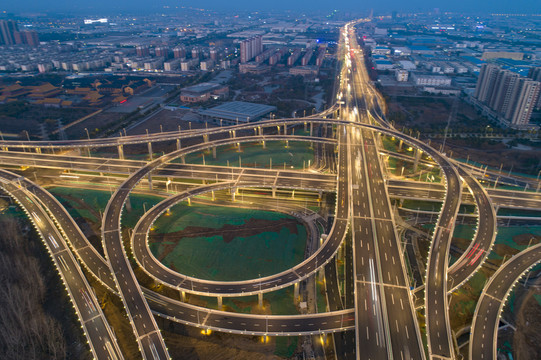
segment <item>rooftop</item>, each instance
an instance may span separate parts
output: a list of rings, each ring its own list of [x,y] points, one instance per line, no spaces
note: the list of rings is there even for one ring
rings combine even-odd
[[[200,111],[200,114],[210,117],[231,120],[239,120],[240,122],[253,121],[271,112],[276,110],[276,107],[267,105],[237,101],[233,101],[205,110]]]

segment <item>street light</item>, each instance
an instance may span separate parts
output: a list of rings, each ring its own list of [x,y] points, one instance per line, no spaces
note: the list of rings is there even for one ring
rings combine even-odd
[[[89,132],[87,128],[84,128],[85,131],[87,135],[88,140],[90,140]]]

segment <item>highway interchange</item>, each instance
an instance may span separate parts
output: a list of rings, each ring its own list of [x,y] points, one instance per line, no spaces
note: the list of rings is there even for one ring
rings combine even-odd
[[[462,285],[483,265],[494,243],[497,227],[496,206],[540,209],[541,197],[535,194],[484,188],[476,178],[482,176],[480,171],[456,163],[424,143],[391,127],[382,116],[383,101],[369,82],[353,23],[345,26],[341,34],[339,56],[342,64],[337,95],[339,118],[312,117],[300,119],[281,119],[209,129],[101,139],[52,142],[1,141],[0,163],[8,168],[17,165],[123,175],[103,214],[101,232],[105,257],[94,248],[62,205],[46,190],[29,180],[6,170],[0,170],[0,185],[26,212],[41,235],[70,296],[95,359],[123,359],[116,340],[79,263],[110,291],[121,298],[133,329],[143,359],[167,359],[171,357],[154,316],[201,328],[240,334],[263,335],[306,335],[334,333],[335,349],[347,358],[368,359],[457,359],[449,321],[448,294]],[[334,220],[323,243],[310,257],[288,270],[263,278],[232,282],[208,281],[177,273],[165,267],[153,256],[148,247],[148,232],[155,220],[177,202],[210,192],[230,189],[233,197],[238,188],[288,189],[336,193]],[[140,183],[146,181],[149,188],[185,178],[203,180],[203,186],[184,186],[177,194],[168,197],[145,213],[131,233],[131,250],[139,266],[157,281],[179,291],[216,297],[256,295],[297,284],[324,268],[327,279],[329,311],[324,313],[289,316],[240,314],[203,308],[173,299],[140,286],[129,260],[123,242],[121,216],[127,200]],[[184,164],[187,154],[225,145],[269,141],[303,141],[337,147],[337,174],[287,170],[257,169]],[[425,285],[411,290],[390,198],[426,199],[442,203],[430,246]],[[511,258],[487,283],[477,308],[471,335],[470,359],[493,358],[500,312],[511,288],[524,272],[540,260],[539,245]],[[428,155],[441,170],[443,185],[389,179],[382,161],[381,134],[395,137]],[[461,257],[450,268],[448,262],[451,240],[460,205],[467,202],[476,204],[478,223],[474,238]],[[123,146],[149,143],[175,141],[178,149],[148,162],[123,159]],[[42,154],[43,150],[101,147],[118,147],[120,159],[77,157],[61,154]],[[348,258],[345,294],[337,292],[335,256],[342,245]],[[416,310],[424,306],[428,351],[424,348]],[[314,125],[334,126],[337,138],[316,136],[312,130]],[[310,124],[310,136],[299,136],[287,130],[302,124]],[[182,147],[181,139],[198,140],[194,146]],[[348,230],[351,234],[351,246],[345,245]]]

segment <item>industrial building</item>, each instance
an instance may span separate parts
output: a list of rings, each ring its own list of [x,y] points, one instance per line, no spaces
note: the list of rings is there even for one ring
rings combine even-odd
[[[276,107],[267,105],[246,102],[236,101],[225,103],[209,109],[200,111],[200,114],[209,119],[214,119],[214,123],[228,124],[245,123],[259,120],[264,116],[276,110]]]

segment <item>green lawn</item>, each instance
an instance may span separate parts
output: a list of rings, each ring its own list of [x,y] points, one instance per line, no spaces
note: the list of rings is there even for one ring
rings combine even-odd
[[[210,149],[205,151],[192,153],[186,156],[185,163],[202,164],[204,159],[205,164],[210,165],[216,165],[245,166],[263,168],[269,168],[272,157],[272,164],[273,168],[283,168],[285,163],[286,168],[292,168],[301,169],[309,163],[313,164],[314,160],[314,152],[309,142],[290,141],[286,148],[286,141],[268,141],[265,148],[259,143],[240,143],[240,152],[236,145],[221,146],[217,148],[217,156],[215,160]],[[175,162],[180,162],[180,160],[175,160]]]
[[[211,280],[243,280],[271,275],[287,269],[302,261],[307,237],[306,228],[300,223],[296,223],[296,235],[285,226],[276,231],[265,231],[265,228],[257,228],[251,236],[233,236],[227,243],[222,235],[195,237],[186,237],[159,242],[156,240],[160,234],[167,234],[185,230],[189,225],[202,228],[235,230],[235,226],[240,226],[251,220],[265,220],[265,226],[282,219],[296,219],[286,214],[267,211],[204,205],[195,205],[189,206],[185,203],[181,203],[171,208],[171,215],[163,215],[156,221],[150,243],[150,249],[161,262],[183,274]]]

